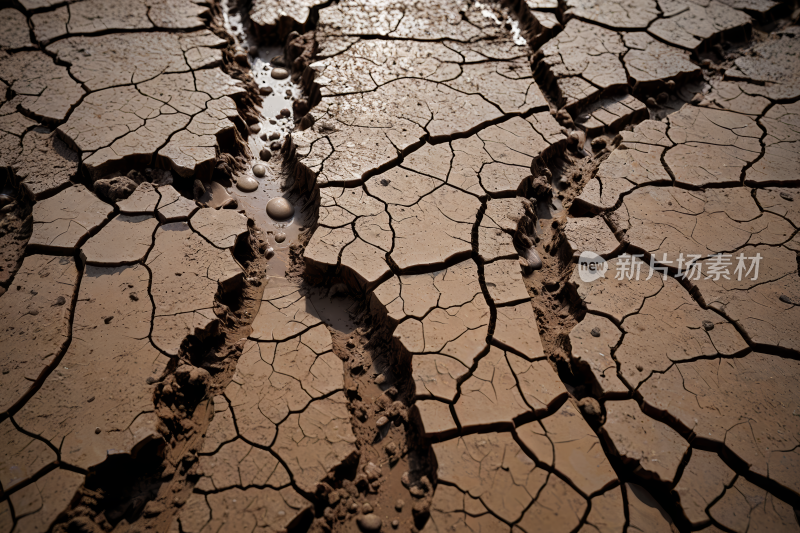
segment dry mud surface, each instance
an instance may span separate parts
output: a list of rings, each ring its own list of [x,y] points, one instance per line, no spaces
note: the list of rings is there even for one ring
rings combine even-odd
[[[375,531],[452,532],[800,532],[800,9],[796,3],[767,0],[443,0],[134,0],[17,0],[0,11],[0,533]]]

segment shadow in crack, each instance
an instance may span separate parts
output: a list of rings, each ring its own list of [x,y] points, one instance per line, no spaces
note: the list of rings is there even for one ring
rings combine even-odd
[[[305,312],[324,323],[331,334],[333,351],[343,362],[344,384],[352,428],[359,454],[358,462],[346,462],[334,470],[318,485],[316,497],[316,515],[327,519],[333,531],[352,531],[358,516],[372,512],[380,516],[387,527],[396,520],[400,529],[420,528],[424,525],[433,488],[431,481],[432,463],[429,444],[419,433],[416,424],[409,422],[409,409],[413,402],[414,386],[410,368],[400,367],[394,354],[395,349],[389,328],[369,312],[369,303],[361,297],[351,295],[343,283],[336,283],[329,287],[311,285],[303,280],[298,285],[300,293],[306,298]]]

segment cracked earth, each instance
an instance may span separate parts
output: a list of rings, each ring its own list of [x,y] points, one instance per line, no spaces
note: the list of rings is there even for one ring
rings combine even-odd
[[[377,532],[800,532],[800,7],[796,1],[748,0],[181,0],[15,0],[0,7],[0,533]],[[587,277],[585,252],[592,252],[596,266]],[[760,258],[742,270],[736,258]]]

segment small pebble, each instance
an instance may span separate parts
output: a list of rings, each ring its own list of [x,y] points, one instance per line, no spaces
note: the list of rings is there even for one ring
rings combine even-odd
[[[294,208],[290,202],[286,199],[281,197],[272,198],[267,204],[266,209],[268,215],[274,219],[279,220],[284,220],[290,218],[294,213]]]
[[[279,243],[280,243],[284,242],[286,238],[286,234],[283,232],[278,232],[280,233],[276,233],[274,237],[276,242]]]
[[[591,335],[594,337],[600,337],[601,333],[599,327],[596,327],[591,330]]]
[[[382,526],[382,522],[381,518],[374,514],[371,513],[360,516],[357,520],[358,526],[364,532],[376,532],[380,531]]]
[[[288,96],[292,96],[292,94],[293,94],[291,89],[287,89],[285,92],[286,95]]]
[[[257,164],[252,167],[253,174],[257,177],[264,177],[266,174],[266,166],[262,164]]]
[[[395,455],[397,452],[397,445],[393,442],[389,442],[385,447],[387,454],[391,455]]]
[[[714,323],[708,320],[704,320],[702,323],[703,327],[706,331],[710,331],[714,329]]]
[[[712,61],[709,59],[703,59],[701,62],[701,66],[704,68],[708,68],[712,65]]]
[[[374,379],[375,384],[379,385],[383,384],[386,380],[386,378],[384,374],[380,374]]]
[[[359,510],[359,506],[357,502],[353,502],[349,505],[348,510],[351,513],[357,513]]]
[[[268,161],[270,160],[272,155],[270,150],[265,147],[260,150],[259,155],[260,159],[263,161]]]
[[[260,123],[251,124],[249,128],[251,132],[255,134],[261,131],[261,125]]]
[[[398,512],[402,511],[403,508],[405,504],[404,500],[400,499],[398,499],[395,504],[395,508]]]
[[[101,429],[98,427],[96,427],[95,430],[95,434],[97,434],[101,433]]]
[[[399,526],[399,521],[398,519],[394,519],[391,524],[392,528],[397,529]]]
[[[643,366],[641,364],[637,364],[636,367],[637,371],[642,372],[643,370]]]
[[[244,192],[252,192],[258,189],[259,184],[254,178],[250,177],[244,177],[237,180],[237,188]]]
[[[408,471],[407,471],[402,474],[401,479],[401,483],[407,488],[410,484],[410,475]]]
[[[259,90],[261,95],[268,95],[272,94],[273,90],[274,89],[270,86],[264,86],[266,87],[261,87]]]
[[[386,416],[382,416],[376,421],[376,425],[379,429],[387,424],[388,424],[389,420]]]
[[[666,83],[666,87],[671,91],[675,89],[676,84],[674,80],[668,80]]]
[[[267,141],[268,139],[268,135],[266,131],[263,131],[260,136],[259,136],[262,141]]]
[[[293,109],[297,115],[304,115],[308,112],[309,108],[308,101],[303,98],[296,100],[293,104]]]
[[[542,268],[543,264],[542,260],[538,253],[535,249],[531,248],[526,251],[526,258],[531,269],[536,270]]]
[[[278,141],[273,141],[270,145],[270,149],[273,151],[279,151],[281,148],[281,143]]]
[[[669,94],[665,92],[660,92],[657,97],[657,101],[662,104],[666,102],[669,98]]]
[[[793,196],[785,192],[781,192],[780,195],[781,198],[787,201],[793,201]]]
[[[287,69],[279,67],[272,69],[271,74],[272,78],[280,80],[285,79],[289,77],[289,73]]]
[[[284,117],[288,117],[291,115],[291,111],[287,108],[284,108],[280,110],[280,115]]]
[[[272,247],[268,247],[265,252],[265,256],[269,259],[270,258],[274,255],[274,250]]]
[[[648,97],[646,101],[647,106],[652,107],[657,107],[657,103],[654,97]]]
[[[367,514],[372,513],[373,509],[370,503],[366,502],[365,502],[362,507],[362,510],[364,514]]]
[[[280,133],[276,132],[272,132],[269,136],[269,140],[273,141],[276,140],[280,139]]]
[[[602,415],[602,411],[599,402],[595,398],[591,397],[585,397],[578,402],[578,406],[585,415],[592,418],[598,418]]]

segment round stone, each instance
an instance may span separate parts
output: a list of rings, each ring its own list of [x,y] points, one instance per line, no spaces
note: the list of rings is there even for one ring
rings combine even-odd
[[[599,327],[596,327],[591,330],[591,335],[594,337],[600,337],[601,333]]]
[[[706,331],[710,331],[714,329],[715,326],[713,322],[708,320],[704,320],[702,323],[703,327]]]
[[[578,406],[585,415],[591,418],[598,418],[602,416],[602,412],[601,407],[598,401],[594,398],[590,397],[587,397],[582,399],[578,402]]]
[[[251,132],[255,134],[261,131],[261,125],[260,123],[251,124],[249,128]]]
[[[259,90],[262,95],[268,95],[272,94],[273,90],[272,87],[268,86],[264,86],[266,87],[261,87]]]
[[[274,151],[277,151],[281,149],[281,143],[278,141],[273,141],[270,145],[270,149]]]
[[[280,110],[280,115],[284,117],[288,117],[291,115],[291,111],[287,108],[284,108]]]
[[[286,238],[286,234],[283,232],[278,232],[280,233],[276,233],[274,237],[276,242],[279,243],[280,243],[284,242]]]
[[[382,521],[380,517],[372,513],[360,516],[357,521],[359,528],[364,532],[377,532],[381,530],[382,525]]]
[[[525,256],[527,260],[530,267],[534,270],[542,268],[543,264],[541,258],[535,249],[531,248],[526,251]]]
[[[266,166],[262,164],[257,164],[252,167],[253,174],[257,177],[264,177],[266,174]]]
[[[280,133],[276,132],[273,132],[269,134],[269,140],[273,141],[276,140],[280,139]]]
[[[275,79],[280,80],[285,79],[289,77],[289,73],[287,69],[279,67],[275,68],[271,71],[271,77]]]
[[[267,214],[272,218],[278,220],[282,220],[290,218],[294,213],[294,208],[290,202],[284,198],[280,197],[271,199],[266,205]]]
[[[259,184],[254,178],[250,177],[245,177],[237,179],[237,188],[244,192],[252,192],[258,189]]]
[[[268,161],[270,160],[272,155],[270,150],[266,147],[265,147],[260,150],[259,155],[259,156],[262,161]]]

